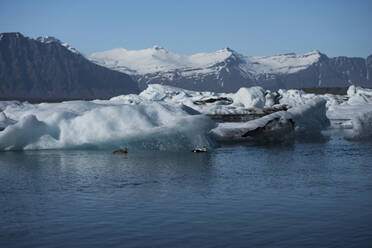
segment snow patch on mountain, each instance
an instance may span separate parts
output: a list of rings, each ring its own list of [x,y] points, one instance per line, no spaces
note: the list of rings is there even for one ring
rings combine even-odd
[[[53,43],[57,43],[63,46],[73,53],[80,54],[80,52],[74,48],[72,47],[67,43],[63,42],[56,38],[52,36],[46,36],[44,37],[38,37],[36,40],[43,43],[48,44]]]
[[[265,74],[263,73],[272,74],[282,73],[285,74],[294,73],[307,68],[312,64],[317,62],[321,56],[320,52],[316,51],[312,51],[303,55],[297,55],[294,53],[273,56],[259,57],[245,57],[246,61],[246,68],[248,68],[256,74]],[[244,66],[240,68],[245,69]]]

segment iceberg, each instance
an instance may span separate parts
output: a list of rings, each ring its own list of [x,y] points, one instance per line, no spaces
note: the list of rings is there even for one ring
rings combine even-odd
[[[279,100],[281,104],[285,104],[293,107],[296,106],[305,104],[309,101],[310,101],[316,97],[314,94],[308,94],[306,93],[302,90],[291,89],[289,90],[280,89],[278,92],[280,96],[280,100]]]
[[[349,140],[358,141],[365,141],[372,140],[371,134],[372,130],[371,125],[372,117],[371,119],[372,101],[372,89],[366,89],[352,85],[347,89],[347,95],[342,98],[335,96],[328,96],[328,104],[327,116],[331,121],[333,128],[344,130],[345,135],[345,139]]]
[[[238,104],[240,104],[246,108],[263,108],[265,105],[266,100],[265,96],[265,92],[263,88],[261,87],[256,86],[256,87],[245,88],[245,87],[241,88],[235,93],[233,98],[234,100],[234,104],[240,105]]]
[[[211,130],[212,137],[217,140],[223,142],[237,141],[242,142],[267,143],[278,143],[292,141],[297,137],[301,139],[308,138],[321,137],[321,131],[329,125],[329,121],[326,115],[326,101],[321,98],[316,98],[304,104],[294,107],[286,111],[281,111],[270,114],[258,119],[242,123],[221,123],[215,128]]]
[[[213,144],[207,135],[208,131],[216,125],[208,117],[182,105],[172,106],[168,104],[158,102],[134,104],[120,104],[109,101],[88,102],[84,101],[74,101],[70,102],[33,104],[25,103],[5,106],[4,113],[12,116],[16,123],[8,126],[0,133],[0,150],[54,149],[114,149],[125,144],[131,151],[152,150],[165,150],[169,151],[190,150],[196,146],[208,145],[213,147]]]
[[[350,86],[346,96],[308,94],[301,90],[280,90],[276,92],[264,91],[262,87],[241,88],[235,93],[223,93],[191,91],[165,85],[153,84],[138,95],[133,94],[116,96],[108,100],[78,101],[32,104],[26,102],[10,101],[0,102],[0,150],[57,149],[116,149],[126,145],[131,152],[147,150],[188,151],[196,147],[206,146],[213,148],[216,142],[280,143],[323,138],[322,130],[327,129],[331,123],[333,128],[343,129],[347,128],[351,131],[345,138],[352,140],[367,140],[371,138],[371,129],[372,90]]]
[[[358,105],[368,103],[372,103],[372,89],[366,89],[352,85],[348,88],[347,93],[349,99],[347,102],[348,104],[353,105]]]
[[[366,112],[360,113],[354,116],[351,121],[352,121],[352,129],[351,133],[347,134],[345,137],[345,139],[353,141],[361,141],[365,142],[366,141],[371,142],[372,140],[372,110]]]

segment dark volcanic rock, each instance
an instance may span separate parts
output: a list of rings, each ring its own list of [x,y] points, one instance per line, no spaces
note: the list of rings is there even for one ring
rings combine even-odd
[[[50,99],[54,98],[77,99],[108,98],[116,95],[132,93],[139,93],[138,84],[128,75],[94,64],[78,53],[72,52],[57,42],[44,43],[36,40],[25,37],[19,33],[2,33],[0,36],[0,98],[33,98]]]

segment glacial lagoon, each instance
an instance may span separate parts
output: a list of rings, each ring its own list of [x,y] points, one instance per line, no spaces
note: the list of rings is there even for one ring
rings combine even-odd
[[[0,247],[202,247],[369,247],[372,243],[371,227],[372,223],[372,145],[367,143],[351,143],[334,134],[328,141],[317,143],[298,143],[282,146],[221,146],[206,153],[176,152],[133,152],[122,156],[114,155],[108,150],[45,150],[0,152]]]

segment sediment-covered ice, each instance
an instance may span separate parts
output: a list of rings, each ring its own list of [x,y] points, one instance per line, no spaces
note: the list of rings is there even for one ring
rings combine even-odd
[[[150,150],[162,150],[173,151],[190,149],[196,146],[211,145],[207,133],[215,124],[207,117],[199,114],[195,115],[196,111],[182,105],[174,106],[158,102],[134,104],[111,104],[109,100],[103,103],[79,101],[72,102],[31,104],[25,103],[11,104],[3,109],[4,114],[11,117],[17,123],[7,126],[0,134],[0,150],[41,149],[71,149],[80,148],[113,149],[126,145],[133,151]]]
[[[246,122],[238,123],[235,122],[219,123],[217,127],[211,130],[211,134],[213,138],[219,141],[223,141],[227,142],[234,141],[251,141],[255,138],[247,137],[249,136],[243,137],[248,132],[253,131],[259,128],[263,128],[268,122],[273,120],[277,118],[277,119],[286,120],[290,118],[287,112],[281,111],[263,117],[258,119]],[[288,134],[283,132],[283,130],[278,131],[284,136]]]
[[[286,141],[295,137],[306,138],[310,138],[319,137],[321,130],[325,129],[329,124],[329,120],[326,116],[326,101],[321,98],[315,98],[314,100],[310,100],[306,103],[292,108],[287,111],[282,111],[276,112],[258,119],[242,123],[221,123],[211,131],[212,136],[217,140],[224,141],[261,141],[262,137],[265,137],[264,141],[275,142]]]

